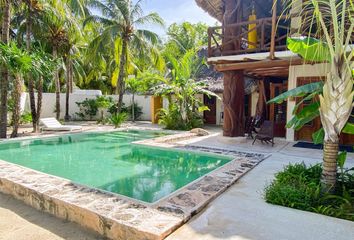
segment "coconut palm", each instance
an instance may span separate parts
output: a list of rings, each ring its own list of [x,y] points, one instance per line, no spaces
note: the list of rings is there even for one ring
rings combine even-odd
[[[119,58],[116,62],[117,68],[115,72],[117,76],[117,89],[119,96],[117,107],[118,113],[121,111],[123,96],[125,89],[124,81],[127,76],[128,57],[130,52],[134,49],[139,49],[140,52],[150,52],[145,50],[147,50],[159,42],[159,38],[154,32],[141,28],[146,23],[163,26],[163,21],[157,13],[151,13],[147,15],[143,15],[142,4],[142,0],[140,0],[134,3],[130,0],[110,0],[100,1],[96,0],[92,2],[96,8],[101,10],[102,15],[92,15],[86,19],[85,23],[95,21],[104,25],[104,29],[99,39],[96,39],[96,42],[106,42],[101,46],[109,44],[113,46],[118,43],[119,47]]]
[[[13,130],[11,136],[16,138],[19,125],[20,115],[20,101],[23,84],[22,83],[22,79],[23,75],[30,71],[32,66],[31,63],[32,60],[30,56],[27,52],[20,49],[13,43],[9,45],[5,44],[0,44],[0,51],[1,55],[0,62],[6,66],[10,73],[14,75],[14,86],[12,92],[12,99],[14,103],[12,116]]]
[[[0,65],[1,74],[0,95],[0,137],[2,138],[6,138],[7,136],[7,108],[8,104],[7,100],[8,96],[8,89],[9,81],[8,76],[9,78],[8,69],[5,67]],[[1,30],[2,34],[1,35],[1,42],[5,44],[8,44],[10,39],[10,28],[11,14],[12,0],[0,0],[0,4],[2,11],[2,17],[1,24],[2,22]]]
[[[352,70],[354,66],[353,60],[354,52],[351,46],[354,26],[353,10],[354,6],[352,0],[314,0],[308,1],[297,0],[292,0],[288,6],[298,5],[300,1],[304,9],[298,14],[303,20],[303,26],[312,32],[316,31],[317,40],[309,37],[298,39],[288,39],[289,48],[298,53],[307,60],[323,61],[328,62],[327,79],[322,83],[315,83],[305,86],[300,87],[282,95],[271,101],[280,102],[290,96],[304,96],[304,101],[319,96],[319,103],[315,103],[304,109],[293,118],[289,124],[299,128],[319,115],[321,119],[323,129],[314,135],[319,136],[322,132],[324,139],[324,148],[322,182],[324,191],[333,191],[336,183],[337,173],[337,160],[339,145],[339,139],[342,131],[351,132],[352,126],[348,121],[353,108],[353,99],[354,95],[353,86],[353,75]],[[313,26],[318,26],[315,30]],[[299,109],[295,108],[295,112]]]

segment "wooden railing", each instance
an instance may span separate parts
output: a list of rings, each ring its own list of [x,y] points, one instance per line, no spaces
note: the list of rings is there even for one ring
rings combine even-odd
[[[270,52],[270,55],[274,54],[274,51],[281,50],[286,50],[286,39],[290,32],[290,20],[285,16],[276,18],[276,27],[272,18],[264,18],[251,21],[247,21],[229,25],[217,27],[210,27],[208,30],[208,36],[209,40],[208,47],[208,53],[209,57],[226,56],[260,52]],[[258,37],[257,42],[250,42],[248,39],[248,34],[253,31],[257,31],[257,35]],[[254,27],[249,28],[250,24]],[[233,34],[229,34],[231,31]],[[227,31],[228,35],[225,34]]]

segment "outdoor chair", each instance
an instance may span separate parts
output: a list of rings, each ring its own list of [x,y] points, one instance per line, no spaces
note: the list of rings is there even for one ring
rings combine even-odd
[[[40,129],[43,131],[69,131],[82,130],[82,128],[81,126],[77,126],[63,125],[54,118],[42,118],[41,117],[40,122],[45,126]]]
[[[273,147],[274,145],[274,123],[271,121],[264,121],[259,131],[256,135],[252,144],[253,146],[256,141],[256,140],[260,140],[263,143],[271,143]]]
[[[246,131],[247,136],[253,139],[253,133],[257,133],[256,128],[255,130],[256,118],[254,117],[248,117],[246,120],[245,133]]]

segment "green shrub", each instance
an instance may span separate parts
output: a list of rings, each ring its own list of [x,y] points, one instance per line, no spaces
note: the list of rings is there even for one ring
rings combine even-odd
[[[190,130],[194,128],[198,128],[203,126],[203,120],[201,116],[197,113],[195,113],[191,112],[189,116],[188,115],[187,120],[183,120],[180,112],[178,107],[174,104],[170,104],[169,108],[165,109],[161,109],[159,113],[159,123],[160,125],[164,125],[166,129],[175,130]]]
[[[139,120],[143,113],[142,107],[135,103],[134,106],[134,110],[135,120]],[[128,115],[131,120],[132,118],[132,105],[126,106],[123,102],[122,105],[121,112],[123,113],[127,113],[127,117]],[[113,115],[117,113],[117,106],[118,105],[114,104],[109,107],[108,112],[112,114]]]
[[[87,99],[87,97],[84,101],[80,102],[76,102],[77,105],[80,109],[80,111],[75,114],[80,117],[83,120],[91,120],[96,116],[98,111],[98,107],[96,103],[96,99]]]
[[[127,114],[125,113],[122,113],[118,114],[113,114],[110,118],[110,122],[116,127],[114,128],[119,128],[123,122],[124,123],[127,119]]]
[[[342,171],[344,172],[338,174],[338,183],[334,194],[326,193],[321,193],[321,181],[320,183],[322,169],[322,165],[306,166],[304,163],[300,164],[289,165],[284,168],[284,170],[276,174],[273,182],[265,188],[264,194],[265,200],[269,203],[275,204],[298,209],[322,214],[354,221],[354,173],[350,170]],[[345,179],[344,181],[340,179]]]
[[[27,124],[32,122],[32,114],[29,112],[25,112],[21,115],[20,120],[20,124]]]

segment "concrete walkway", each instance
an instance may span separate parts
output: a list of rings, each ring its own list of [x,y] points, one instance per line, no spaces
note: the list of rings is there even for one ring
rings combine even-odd
[[[243,240],[248,239],[275,240],[280,239],[285,240],[289,239],[304,240],[310,239],[327,240],[342,240],[354,239],[354,222],[347,221],[273,205],[265,203],[262,197],[264,186],[271,181],[275,173],[289,163],[302,162],[313,164],[321,161],[322,154],[321,150],[311,150],[291,147],[293,145],[277,138],[275,147],[259,144],[252,146],[251,141],[226,138],[219,136],[192,143],[194,145],[220,147],[234,150],[272,154],[269,158],[264,161],[214,201],[202,212],[167,238],[171,240],[201,240],[222,239]],[[84,240],[102,239],[101,237],[83,229],[74,223],[66,222],[44,213],[38,211],[6,195],[0,194],[0,240],[57,240],[61,239]],[[354,154],[350,154],[347,166],[354,166]]]
[[[293,144],[284,142],[278,139],[274,149],[266,145],[257,144],[252,147],[250,141],[236,144],[237,140],[220,137],[216,137],[196,144],[201,145],[211,145],[215,147],[227,147],[236,150],[240,150],[249,151],[253,149],[258,152],[269,152],[273,154],[245,176],[228,190],[210,204],[206,209],[168,237],[168,240],[184,240],[188,239],[199,240],[212,240],[217,239],[240,240],[252,239],[256,240],[275,240],[279,239],[286,240],[310,240],[314,239],[327,240],[343,240],[354,239],[354,222],[334,218],[308,212],[301,211],[274,205],[268,204],[263,200],[263,188],[274,178],[274,174],[280,170],[289,163],[305,162],[307,164],[314,164],[321,161],[321,150],[312,150],[292,147]],[[347,163],[348,166],[354,166],[354,155],[350,154]],[[230,144],[234,141],[235,144]]]

